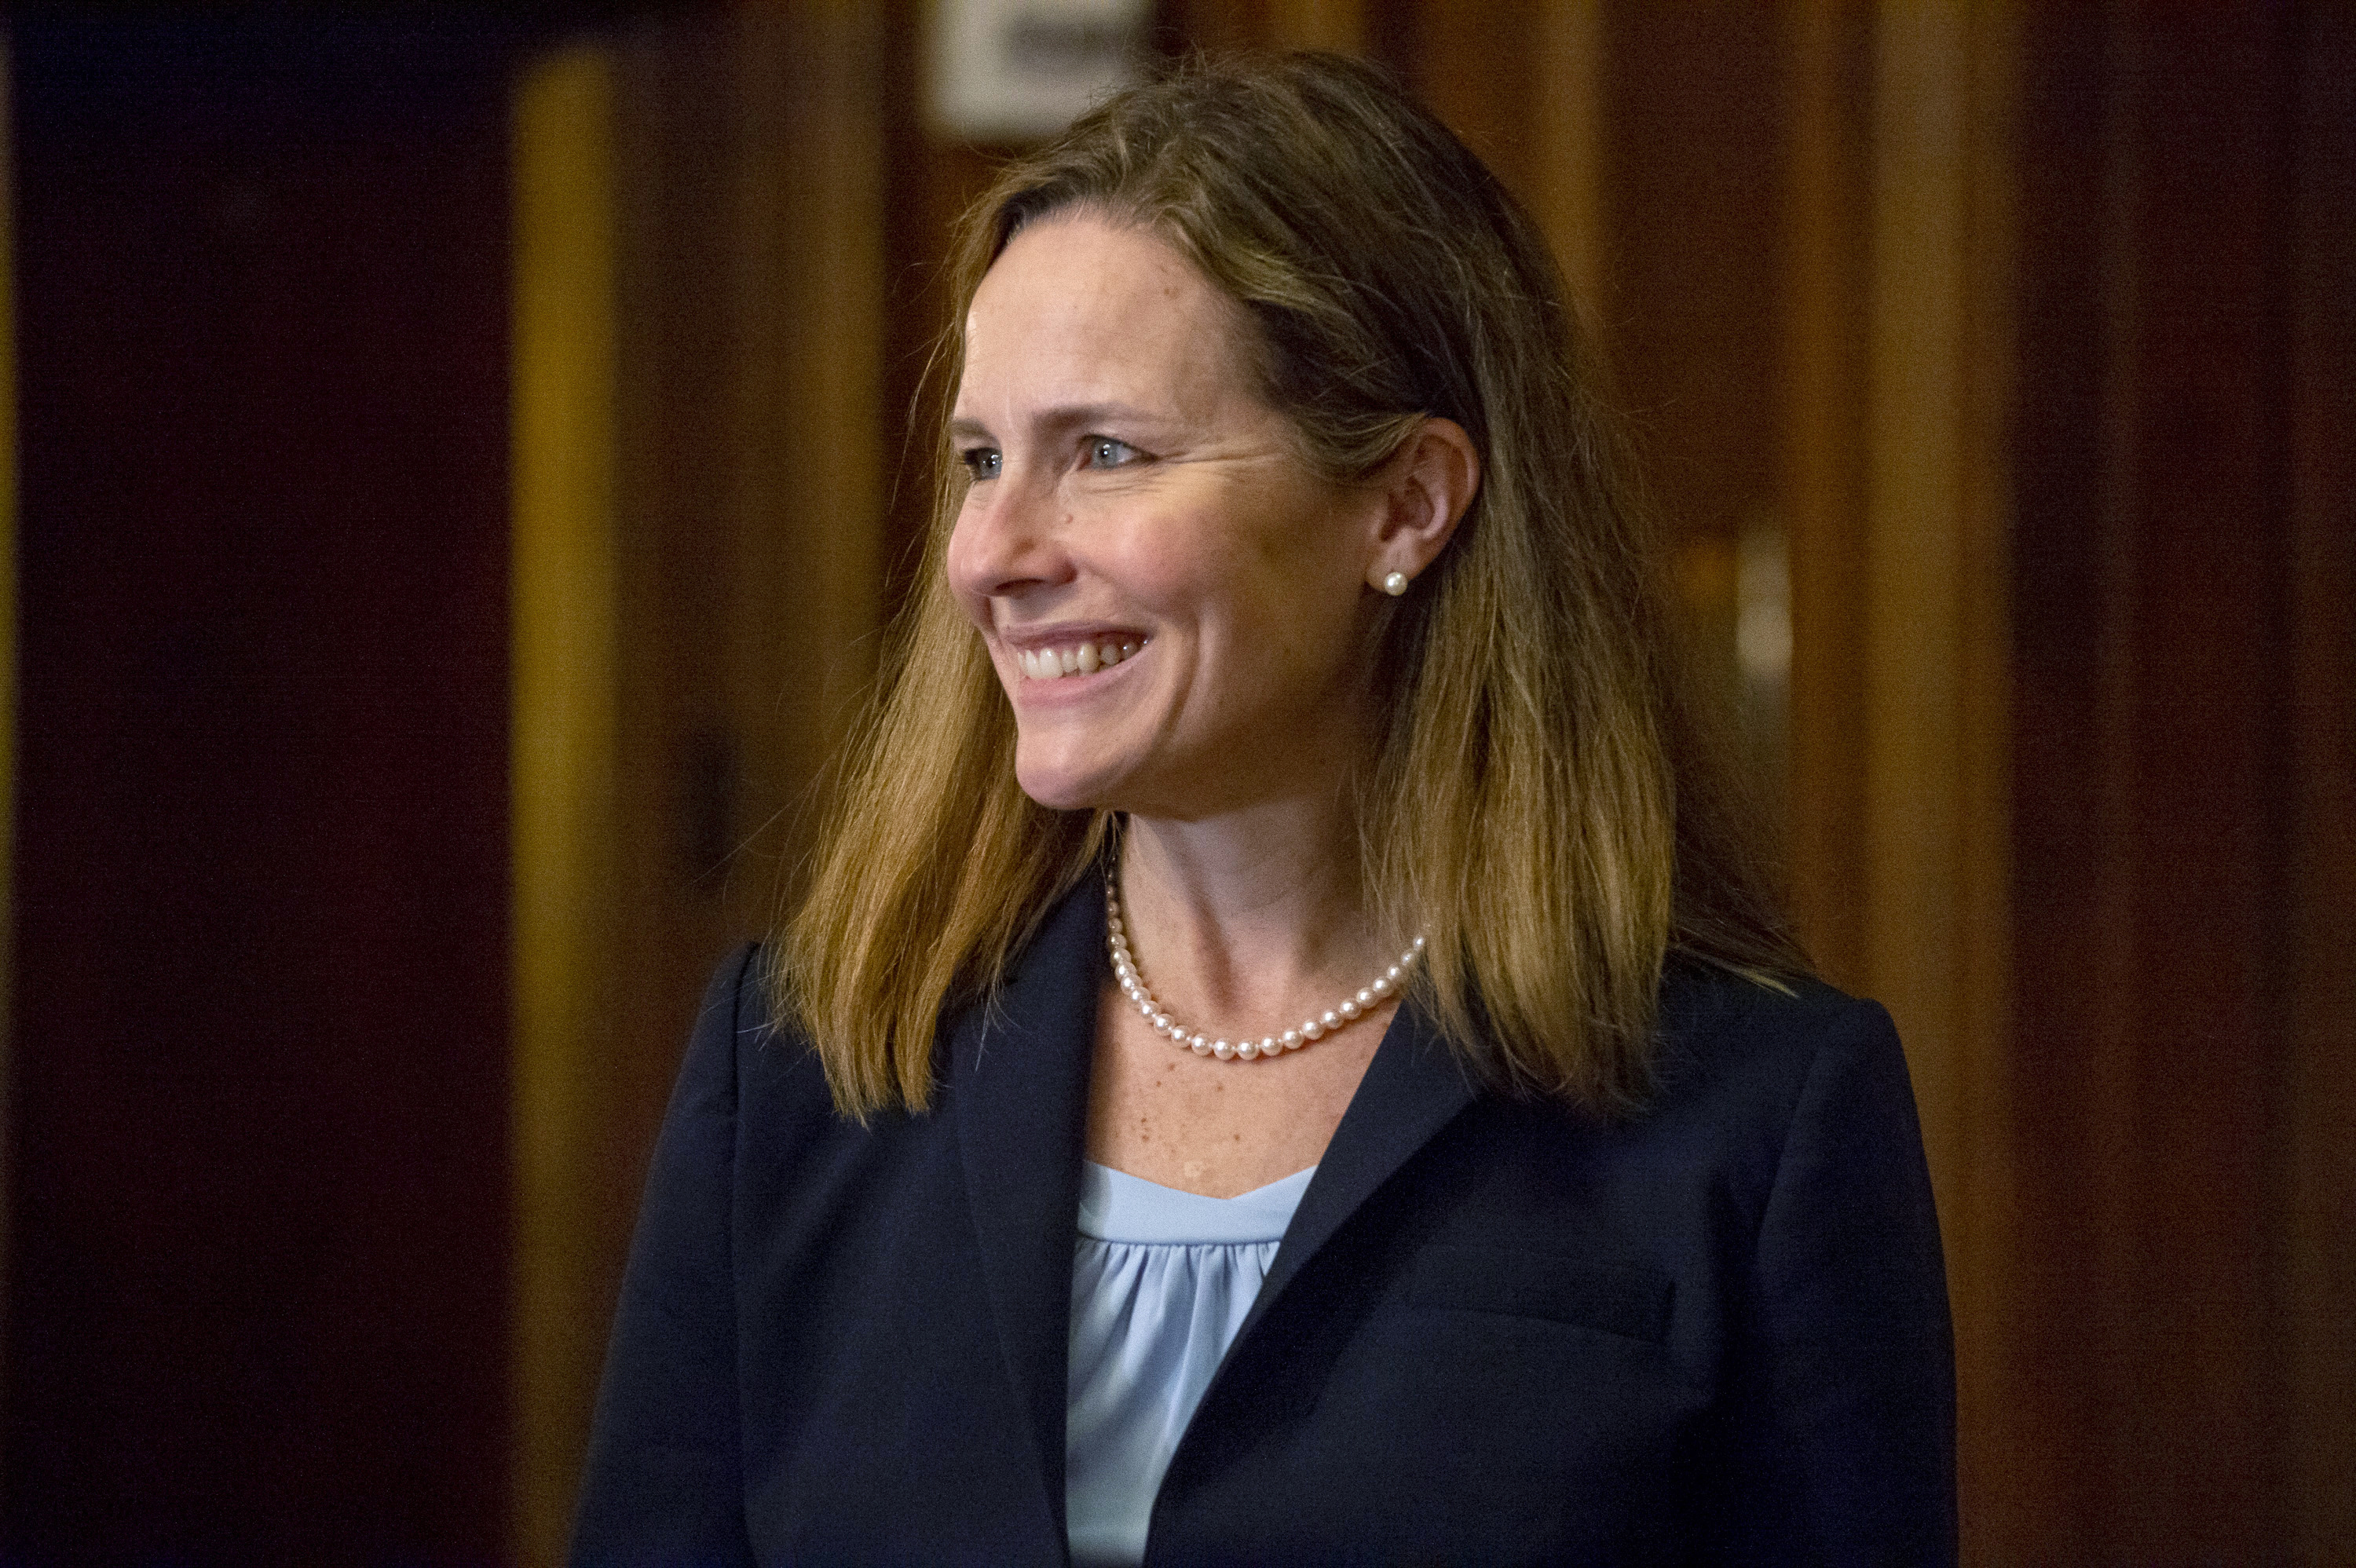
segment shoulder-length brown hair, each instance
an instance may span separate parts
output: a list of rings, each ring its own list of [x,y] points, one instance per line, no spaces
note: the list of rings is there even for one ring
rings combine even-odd
[[[1428,415],[1456,421],[1481,453],[1482,485],[1454,538],[1387,623],[1376,679],[1381,725],[1357,786],[1363,884],[1382,930],[1430,939],[1413,993],[1483,1078],[1612,1116],[1639,1109],[1653,1084],[1655,996],[1671,951],[1758,974],[1804,968],[1766,890],[1724,773],[1683,687],[1655,566],[1566,294],[1541,235],[1494,177],[1445,127],[1369,66],[1304,54],[1258,63],[1193,65],[1106,101],[1049,146],[1013,162],[966,218],[952,263],[958,318],[935,366],[943,413],[961,371],[963,307],[1015,230],[1050,213],[1080,209],[1153,233],[1191,261],[1255,323],[1262,395],[1290,419],[1303,459],[1336,482],[1366,475]],[[947,591],[942,562],[960,490],[944,443],[923,575],[888,653],[880,699],[854,754],[808,892],[778,942],[777,1002],[814,1040],[841,1110],[926,1109],[935,1088],[934,1036],[944,1008],[986,997],[1043,913],[1103,853],[1107,813],[1043,808],[1015,784],[1012,716],[980,639]]]

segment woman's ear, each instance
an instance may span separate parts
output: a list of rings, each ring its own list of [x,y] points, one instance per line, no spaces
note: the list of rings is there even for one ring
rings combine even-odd
[[[1377,478],[1383,504],[1367,573],[1368,584],[1395,596],[1403,593],[1415,578],[1438,557],[1472,504],[1480,484],[1480,458],[1469,435],[1455,421],[1435,417],[1425,419],[1384,467]]]

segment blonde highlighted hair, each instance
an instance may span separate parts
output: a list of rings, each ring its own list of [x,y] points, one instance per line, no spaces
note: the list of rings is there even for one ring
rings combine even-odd
[[[1302,54],[1258,63],[1194,64],[1107,101],[1053,144],[1012,164],[967,217],[952,262],[958,321],[989,265],[1024,223],[1079,209],[1152,233],[1186,257],[1250,318],[1262,396],[1290,418],[1304,461],[1336,482],[1370,474],[1426,416],[1453,420],[1482,456],[1481,489],[1452,540],[1388,622],[1377,672],[1380,730],[1357,787],[1363,881],[1378,928],[1429,937],[1414,996],[1484,1080],[1614,1117],[1638,1111],[1655,1084],[1654,1014],[1664,965],[1673,953],[1758,976],[1804,971],[1753,854],[1755,837],[1685,685],[1652,550],[1560,280],[1539,232],[1486,168],[1437,121],[1369,66]],[[814,1040],[841,1111],[926,1110],[935,1090],[935,1033],[944,1011],[987,997],[1044,912],[1104,855],[1107,814],[1040,807],[1015,784],[1013,719],[980,639],[949,595],[942,565],[959,492],[940,443],[937,512],[918,586],[894,633],[877,703],[853,756],[807,894],[776,943],[776,1001]],[[943,411],[962,368],[956,326],[935,367]]]

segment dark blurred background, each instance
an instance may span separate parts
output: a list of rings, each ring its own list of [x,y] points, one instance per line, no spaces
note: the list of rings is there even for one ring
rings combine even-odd
[[[8,588],[5,1185],[0,1200],[0,1563],[550,1563],[558,1557],[637,1185],[704,972],[788,890],[924,518],[926,433],[907,420],[942,313],[936,261],[1009,133],[945,121],[930,81],[937,13],[913,0],[692,7],[11,9],[7,26]],[[1392,67],[1520,192],[1558,248],[1642,439],[1685,600],[1784,841],[1793,905],[1827,975],[1890,1003],[1907,1040],[1943,1210],[1959,1332],[1965,1557],[1975,1563],[2356,1563],[2356,15],[2344,5],[1687,4],[1687,0],[1163,0],[1127,36],[1153,50],[1313,44]]]

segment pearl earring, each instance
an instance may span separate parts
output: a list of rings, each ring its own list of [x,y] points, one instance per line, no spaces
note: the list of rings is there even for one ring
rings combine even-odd
[[[1380,585],[1384,592],[1394,597],[1402,596],[1409,585],[1409,578],[1402,571],[1393,571],[1383,579]]]

